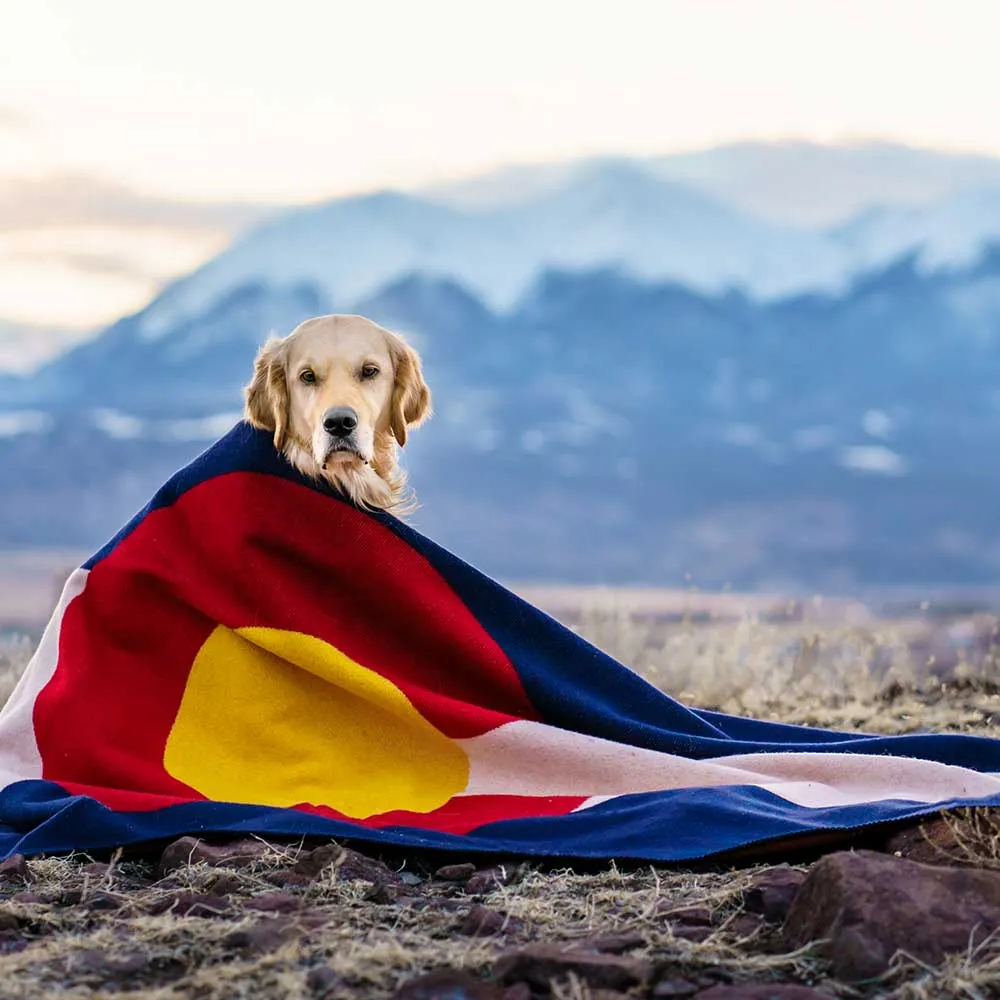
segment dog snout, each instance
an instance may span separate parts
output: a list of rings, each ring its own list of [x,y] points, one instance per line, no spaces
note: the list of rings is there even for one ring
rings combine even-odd
[[[358,426],[358,417],[356,411],[350,407],[336,407],[329,410],[323,416],[323,426],[327,433],[336,438],[345,438],[350,436]]]

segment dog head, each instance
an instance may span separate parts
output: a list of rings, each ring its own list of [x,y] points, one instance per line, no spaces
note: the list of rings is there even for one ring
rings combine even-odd
[[[307,320],[285,338],[268,340],[257,356],[253,378],[245,391],[245,417],[253,426],[273,432],[275,446],[303,473],[325,479],[360,505],[377,509],[401,509],[406,499],[404,477],[396,462],[396,449],[406,443],[409,429],[423,422],[430,413],[430,395],[417,353],[397,335],[360,316],[334,315]]]

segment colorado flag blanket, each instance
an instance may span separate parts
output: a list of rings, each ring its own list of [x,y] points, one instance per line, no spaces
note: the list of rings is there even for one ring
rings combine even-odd
[[[172,478],[118,535],[70,576],[31,664],[0,715],[0,854],[102,849],[189,834],[320,835],[408,846],[535,856],[683,861],[797,835],[849,830],[965,805],[1000,805],[1000,740],[962,735],[877,736],[812,729],[691,710],[661,692],[569,630],[399,521],[359,510],[323,486],[302,478],[274,449],[268,435],[241,424]]]

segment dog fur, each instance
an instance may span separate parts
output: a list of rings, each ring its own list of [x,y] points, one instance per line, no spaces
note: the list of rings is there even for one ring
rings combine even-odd
[[[257,354],[252,381],[245,388],[245,418],[252,426],[272,432],[275,446],[303,475],[326,481],[360,507],[403,514],[416,504],[397,461],[397,450],[406,443],[409,430],[429,418],[432,401],[417,352],[398,335],[361,316],[340,314],[319,317],[303,322],[286,337],[270,339]],[[328,430],[342,413],[356,415],[356,428],[348,435]]]

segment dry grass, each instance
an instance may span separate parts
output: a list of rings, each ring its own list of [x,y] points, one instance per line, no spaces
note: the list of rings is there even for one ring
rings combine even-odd
[[[832,981],[825,962],[811,951],[787,952],[776,927],[741,920],[743,891],[760,868],[692,872],[652,867],[579,872],[526,867],[517,881],[474,901],[438,886],[434,904],[422,907],[371,899],[371,883],[343,880],[330,870],[309,886],[290,888],[299,901],[294,912],[276,918],[245,908],[246,901],[275,890],[277,875],[288,868],[292,849],[275,850],[238,872],[192,864],[158,881],[151,862],[137,858],[95,868],[86,857],[32,860],[31,897],[0,900],[0,992],[5,997],[102,997],[127,991],[136,998],[388,997],[411,976],[442,966],[458,967],[487,979],[496,954],[503,948],[534,941],[573,942],[611,933],[638,932],[644,942],[630,954],[651,961],[661,976],[697,982],[792,981],[821,987],[832,996],[923,1000],[1000,997],[1000,946],[994,941],[931,970],[901,955],[883,981],[860,988]],[[703,622],[668,620],[605,602],[600,608],[580,607],[570,625],[673,695],[692,705],[804,724],[897,733],[925,729],[988,732],[1000,704],[993,618],[976,619],[974,626],[912,621],[852,625],[751,619]],[[158,899],[181,888],[224,896],[231,909],[217,917],[150,915]],[[963,826],[962,858],[1000,869],[1000,832],[989,817],[978,815]],[[502,937],[470,937],[458,932],[473,901],[505,913],[510,920]],[[27,659],[30,643],[10,638],[0,641],[0,696],[6,696]],[[713,929],[701,942],[676,935],[669,914],[692,906],[712,913]],[[553,997],[580,1000],[599,995],[577,979],[554,984]],[[406,858],[406,866],[424,878],[439,859]],[[19,951],[7,942],[24,938],[29,945]]]

